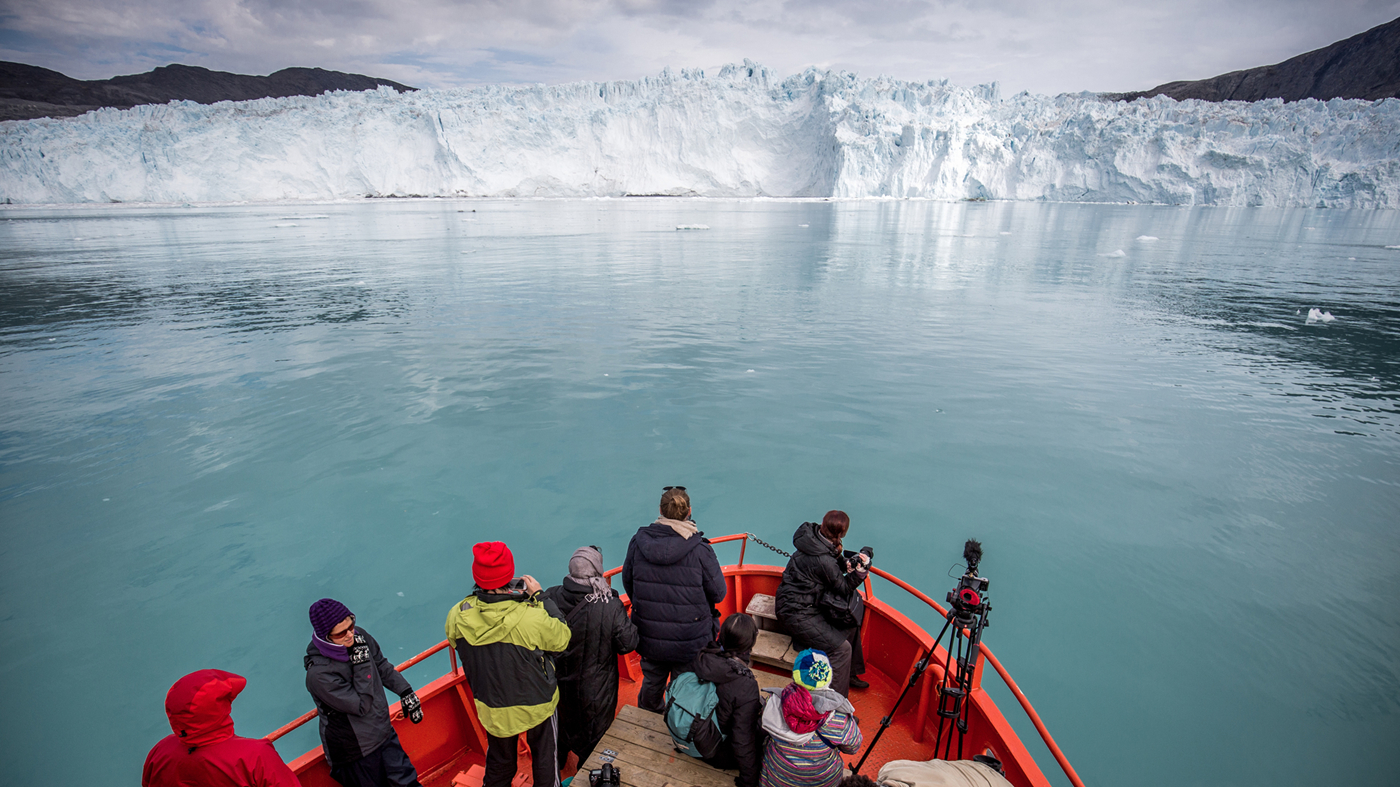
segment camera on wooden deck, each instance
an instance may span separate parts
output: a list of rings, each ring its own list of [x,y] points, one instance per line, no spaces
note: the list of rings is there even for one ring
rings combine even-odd
[[[606,785],[619,786],[621,779],[621,771],[610,763],[604,763],[601,768],[588,771],[588,779],[590,787],[602,787]]]

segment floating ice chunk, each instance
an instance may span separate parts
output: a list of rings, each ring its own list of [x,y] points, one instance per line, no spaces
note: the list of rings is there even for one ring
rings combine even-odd
[[[1145,235],[1139,235],[1135,240],[1142,242],[1151,242],[1159,240],[1159,238],[1155,236]]]
[[[701,224],[681,224],[676,226],[676,230],[707,230],[711,228],[707,225]]]
[[[398,593],[397,591],[397,596],[402,597],[404,597],[404,592],[400,591]]]
[[[799,224],[798,227],[801,228],[809,228],[809,226],[811,225],[803,223],[805,224]]]
[[[295,227],[299,224],[292,222],[288,223],[277,223],[272,226],[279,228],[286,228]]]
[[[1384,248],[1389,249],[1396,250],[1400,250],[1400,245],[1388,245]]]
[[[746,369],[746,373],[752,373],[756,370],[752,369],[748,369],[747,371]]]
[[[1306,322],[1309,323],[1314,323],[1318,322],[1329,323],[1335,320],[1335,317],[1328,312],[1315,308],[1310,308]]]
[[[1098,256],[1102,257],[1113,258],[1119,258],[1126,257],[1126,253],[1121,248],[1112,252],[1099,254]]]
[[[1002,231],[998,234],[1004,236],[1010,236],[1012,233],[1008,231]]]

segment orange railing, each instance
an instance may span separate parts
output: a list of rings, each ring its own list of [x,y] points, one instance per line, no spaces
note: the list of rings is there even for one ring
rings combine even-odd
[[[455,651],[448,647],[448,641],[445,639],[437,644],[397,665],[396,669],[401,672],[416,665],[437,652],[447,649],[451,664],[451,672],[456,673],[457,669]],[[314,709],[265,736],[265,740],[275,741],[316,718],[318,712]]]
[[[1051,735],[1038,713],[1005,668],[985,643],[979,641],[979,651],[992,666],[1016,698],[1053,756],[1071,782],[1076,787],[1084,787],[1083,782]],[[948,612],[943,606],[921,591],[892,574],[872,565],[870,572],[885,579],[909,593],[935,610],[940,617],[947,618]],[[752,534],[744,533],[710,539],[712,544],[743,539],[738,566],[743,566],[748,538]],[[873,598],[873,593],[867,579],[866,592],[868,597]]]
[[[1040,735],[1043,741],[1074,787],[1086,787],[1054,740],[1041,718],[1028,699],[987,645],[979,642],[979,651],[992,666],[1011,691]],[[948,613],[944,607],[921,591],[890,573],[872,565],[870,572],[891,582],[934,609],[940,616],[946,618]],[[455,653],[449,646],[446,639],[397,666],[400,671],[410,668],[440,650],[448,649],[453,673],[457,671]],[[313,710],[266,736],[267,740],[274,741],[315,718],[317,712]],[[744,565],[748,540],[751,534],[743,532],[709,539],[712,544],[741,541],[739,567]],[[605,572],[604,577],[611,577],[621,572],[622,568],[618,567]],[[873,599],[873,594],[867,581],[866,594]]]

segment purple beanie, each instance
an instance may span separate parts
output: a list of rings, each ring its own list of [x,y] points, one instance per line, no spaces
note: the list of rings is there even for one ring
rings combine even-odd
[[[340,602],[327,598],[323,598],[312,604],[309,610],[310,621],[316,635],[322,639],[326,639],[335,626],[347,617],[353,614]]]

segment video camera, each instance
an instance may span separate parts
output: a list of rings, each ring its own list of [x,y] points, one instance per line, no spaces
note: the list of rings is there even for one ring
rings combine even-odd
[[[844,573],[849,573],[861,567],[862,563],[857,556],[861,554],[865,555],[873,563],[873,548],[868,546],[862,546],[858,552],[852,552],[846,549],[843,554],[843,565]]]
[[[981,543],[973,538],[965,542],[963,555],[967,568],[954,590],[947,593],[947,600],[952,606],[957,618],[962,625],[967,626],[977,617],[984,614],[990,608],[987,595],[989,580],[976,575],[982,554]]]
[[[588,780],[590,787],[602,787],[609,785],[616,787],[620,785],[621,775],[620,769],[616,768],[610,763],[604,763],[600,769],[590,770],[588,774]]]

